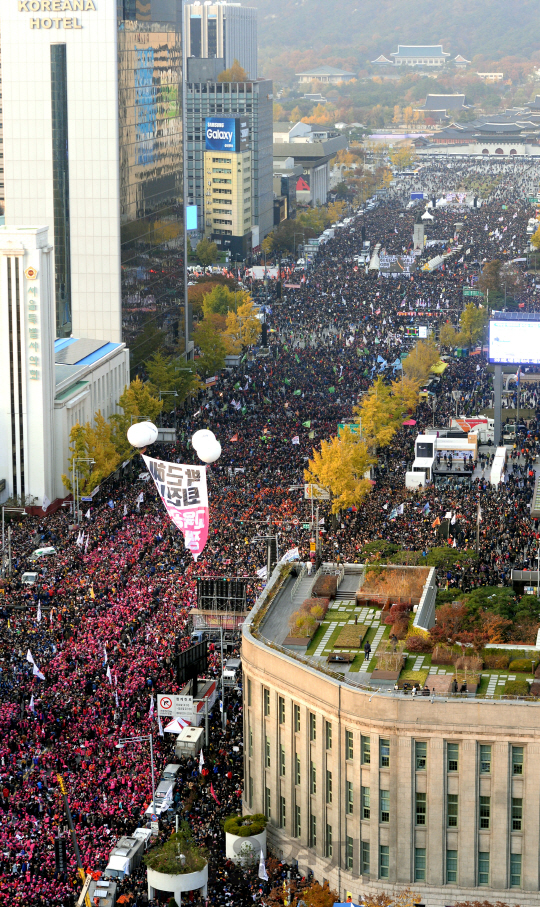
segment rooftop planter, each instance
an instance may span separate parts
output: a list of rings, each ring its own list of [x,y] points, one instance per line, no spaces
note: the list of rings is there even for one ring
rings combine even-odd
[[[192,837],[187,823],[183,823],[179,832],[175,833],[162,845],[151,849],[143,858],[147,868],[161,874],[174,875],[184,875],[201,873],[207,864],[207,856],[206,851],[195,843]]]
[[[223,822],[226,841],[226,858],[241,864],[253,863],[259,860],[261,851],[265,859],[267,854],[266,845],[266,817],[262,814],[241,816],[231,816]]]

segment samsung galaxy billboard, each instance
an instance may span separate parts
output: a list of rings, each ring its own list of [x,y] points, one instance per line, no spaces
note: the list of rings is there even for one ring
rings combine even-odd
[[[249,123],[246,118],[234,117],[215,118],[206,118],[205,125],[205,146],[207,151],[232,152],[239,152],[247,149],[249,142]]]

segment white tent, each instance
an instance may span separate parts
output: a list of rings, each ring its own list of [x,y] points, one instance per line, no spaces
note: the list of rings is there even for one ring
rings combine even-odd
[[[177,717],[170,722],[164,729],[165,732],[180,734],[184,728],[190,725],[190,722],[180,717]]]

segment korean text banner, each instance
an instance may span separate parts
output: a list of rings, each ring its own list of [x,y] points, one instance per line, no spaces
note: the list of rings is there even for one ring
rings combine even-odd
[[[209,523],[209,510],[205,467],[166,462],[143,456],[148,470],[154,480],[157,489],[172,521],[183,533],[186,548],[190,550],[195,561],[204,548],[207,540]]]

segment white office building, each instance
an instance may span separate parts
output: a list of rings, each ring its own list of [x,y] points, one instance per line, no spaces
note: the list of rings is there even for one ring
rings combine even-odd
[[[55,341],[55,310],[53,264],[54,255],[46,226],[12,228],[0,225],[0,482],[2,489],[0,503],[13,498],[20,504],[40,505],[65,497],[68,493],[62,482],[62,474],[68,473],[69,435],[73,425],[92,421],[98,409],[107,417],[117,410],[118,399],[129,380],[129,354],[124,344],[71,338]]]
[[[53,254],[56,338],[74,336],[129,345],[133,370],[148,351],[148,338],[159,332],[176,347],[184,333],[185,318],[182,99],[182,0],[106,0],[0,0],[0,22],[5,223],[11,226],[35,223],[48,225]]]

